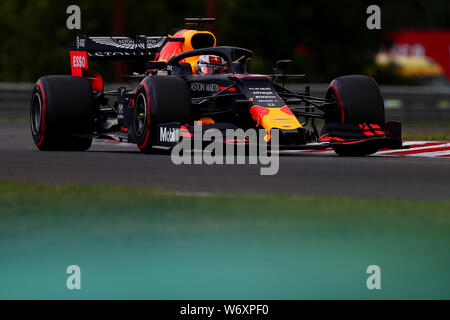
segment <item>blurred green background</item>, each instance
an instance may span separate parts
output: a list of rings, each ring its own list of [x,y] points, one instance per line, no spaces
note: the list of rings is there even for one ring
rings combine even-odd
[[[450,232],[450,201],[420,201],[410,200],[268,194],[264,196],[235,194],[202,196],[193,194],[175,194],[141,187],[62,185],[58,186],[0,181],[0,299],[449,299]],[[74,263],[81,268],[81,290],[67,291],[65,269]],[[381,268],[381,290],[367,290],[367,266],[374,264]]]
[[[138,1],[131,0],[91,1],[87,0],[73,1],[38,0],[34,1],[16,0],[1,0],[0,5],[0,36],[1,40],[0,63],[0,82],[31,82],[46,74],[69,74],[68,44],[78,34],[101,35],[166,35],[172,27],[183,27],[183,17],[196,16],[214,16],[218,19],[214,30],[221,45],[235,45],[249,48],[256,53],[252,66],[252,72],[269,72],[277,59],[294,59],[293,71],[307,73],[309,81],[326,82],[339,75],[357,73],[380,73],[373,66],[374,53],[385,45],[389,45],[387,35],[390,31],[405,28],[438,29],[450,28],[450,2],[446,0],[383,1],[378,3],[382,8],[382,30],[370,30],[366,28],[367,13],[366,8],[374,1],[354,1],[350,0],[332,1],[316,1],[220,0],[163,0]],[[82,29],[70,31],[66,28],[66,8],[72,4],[80,5],[82,12]],[[106,80],[114,81],[114,68],[100,65],[95,68],[104,73]],[[391,75],[384,76],[392,82]]]

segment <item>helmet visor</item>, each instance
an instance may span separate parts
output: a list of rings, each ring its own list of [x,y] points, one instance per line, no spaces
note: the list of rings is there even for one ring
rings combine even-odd
[[[221,72],[223,69],[224,68],[220,67],[215,66],[215,67],[205,65],[203,66],[199,66],[199,71],[204,74],[210,75],[212,74]]]

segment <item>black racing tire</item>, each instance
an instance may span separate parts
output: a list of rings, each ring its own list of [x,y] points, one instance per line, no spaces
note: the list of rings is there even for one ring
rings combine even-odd
[[[326,93],[326,99],[336,101],[337,108],[331,117],[326,116],[326,122],[335,122],[353,124],[378,124],[381,128],[385,128],[385,115],[384,102],[378,84],[372,77],[361,75],[350,75],[337,78],[332,81]],[[355,144],[341,145],[333,148],[336,153],[343,156],[364,156],[372,154],[378,151],[376,144]]]
[[[333,149],[337,154],[341,156],[356,157],[360,157],[370,155],[375,153],[378,151],[378,147],[376,145],[372,144],[365,144],[356,146],[346,145],[342,145],[333,147]]]
[[[86,78],[60,75],[62,76],[48,76],[40,78],[35,85],[31,98],[30,111],[30,124],[32,136],[35,144],[40,150],[47,151],[85,151],[89,149],[92,143],[92,138],[79,137],[77,134],[89,134],[93,132],[93,108],[94,104],[93,93],[89,82]]]
[[[144,79],[138,87],[134,101],[133,128],[138,148],[145,153],[153,153],[153,147],[156,143],[157,132],[156,131],[159,124],[174,122],[181,122],[190,120],[190,92],[187,83],[183,78],[175,76],[149,76]]]

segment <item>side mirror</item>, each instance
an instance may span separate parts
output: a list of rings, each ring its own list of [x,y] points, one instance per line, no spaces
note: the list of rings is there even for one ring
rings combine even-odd
[[[276,67],[277,69],[285,72],[291,65],[292,64],[292,60],[280,60],[276,62]]]
[[[247,73],[251,73],[251,63],[252,59],[250,58],[248,58],[246,62],[246,66],[245,68]]]
[[[281,71],[282,73],[281,77],[282,79],[282,84],[283,88],[285,86],[285,82],[287,71],[290,66],[292,62],[292,60],[280,60],[276,62],[276,68],[273,69],[273,78],[278,72],[276,71]]]

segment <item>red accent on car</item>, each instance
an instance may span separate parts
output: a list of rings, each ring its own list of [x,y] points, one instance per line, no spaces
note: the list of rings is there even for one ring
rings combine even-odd
[[[183,137],[193,137],[193,135],[186,126],[182,125],[181,127],[180,125],[180,132]]]
[[[46,127],[45,126],[45,118],[46,104],[44,88],[40,82],[36,82],[38,83],[35,85],[39,86],[42,96],[43,101],[42,102],[42,107],[41,126],[41,136],[39,141],[36,145],[39,147],[42,145],[44,137]]]
[[[150,94],[149,89],[147,83],[143,81],[141,84],[145,89],[147,94],[147,126],[146,135],[144,141],[141,145],[137,145],[140,150],[143,150],[146,146],[148,142],[150,130],[149,131],[151,121],[150,116]]]
[[[258,126],[261,122],[264,116],[265,116],[271,112],[267,109],[260,106],[253,106],[252,108],[251,106],[250,112],[254,121],[258,124],[255,125]]]
[[[89,81],[91,85],[92,90],[99,92],[103,91],[103,80],[100,74],[99,74],[94,71],[89,69],[88,64],[88,59],[86,51],[70,51],[71,67],[72,76],[83,77],[83,71],[87,72],[91,75],[86,77]]]
[[[380,126],[376,124],[368,124],[370,125],[363,124],[359,124],[359,127],[363,130],[364,134],[368,136],[379,135],[386,135],[386,132],[382,130]],[[377,129],[379,130],[374,130]]]
[[[266,75],[252,74],[254,75],[237,75],[234,77],[239,79],[252,78],[260,78],[264,77],[265,78],[269,78],[270,80],[270,76]]]
[[[71,69],[72,75],[75,76],[82,77],[83,75],[82,71],[83,69],[87,70],[88,68],[88,63],[87,52],[85,51],[70,51]]]
[[[382,131],[380,126],[376,124],[372,124],[368,125],[373,129],[376,129],[372,131],[376,132],[374,133],[379,135],[383,135],[387,134],[383,131]],[[376,130],[377,129],[379,130]]]
[[[161,50],[159,56],[155,57],[155,61],[168,61],[170,58],[183,52],[182,45],[182,43],[178,42],[168,42]],[[183,29],[179,31],[172,36],[175,38],[180,38],[184,37],[184,35],[188,30]],[[185,62],[185,60],[183,60],[179,62]]]
[[[323,136],[318,140],[321,142],[333,141],[337,141],[341,142],[342,141],[346,141],[343,139],[338,137],[334,137],[330,136],[328,137],[324,135],[325,136]]]
[[[86,77],[89,81],[91,85],[92,90],[98,92],[102,92],[103,90],[103,80],[101,76],[97,73],[89,69],[86,70],[94,76],[92,77]]]
[[[230,140],[225,140],[226,145],[227,144],[240,145],[246,145],[250,142],[249,141],[248,139],[240,140],[242,139],[228,139]]]
[[[283,107],[280,109],[280,110],[285,113],[289,115],[294,115],[288,106],[287,105]]]
[[[219,90],[221,91],[226,89],[228,87],[223,86],[219,86]],[[232,87],[233,88],[229,88],[227,91],[235,92],[236,90],[236,88]]]
[[[351,144],[355,144],[367,141],[367,139],[363,139],[365,140],[356,140],[344,142],[341,144],[346,144],[344,145]]]
[[[345,123],[344,113],[343,104],[342,100],[338,92],[338,91],[337,87],[333,84],[330,84],[329,88],[332,88],[335,94],[335,95],[338,100],[338,104],[341,111],[341,117],[342,123]]]

